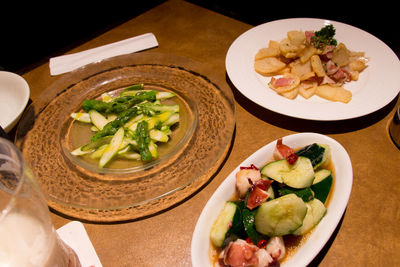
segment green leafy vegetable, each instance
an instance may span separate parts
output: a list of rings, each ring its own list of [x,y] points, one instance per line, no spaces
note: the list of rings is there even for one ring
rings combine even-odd
[[[330,24],[324,27],[320,30],[315,32],[315,34],[311,39],[311,44],[315,47],[322,50],[323,49],[328,45],[332,45],[336,46],[337,44],[336,38],[335,40],[334,38],[336,29]]]

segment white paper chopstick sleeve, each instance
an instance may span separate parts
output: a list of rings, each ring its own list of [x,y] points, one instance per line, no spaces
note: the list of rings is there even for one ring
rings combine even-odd
[[[102,46],[91,49],[76,53],[50,58],[49,62],[50,72],[51,75],[57,75],[71,71],[75,69],[83,66],[87,64],[99,61],[108,58],[140,51],[154,47],[158,46],[157,38],[151,33],[147,33],[142,35],[134,37],[120,41]]]

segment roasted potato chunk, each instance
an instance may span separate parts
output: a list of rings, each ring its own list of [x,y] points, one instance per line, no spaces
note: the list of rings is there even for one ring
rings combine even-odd
[[[279,94],[289,99],[295,99],[297,96],[299,92],[299,88],[297,87],[293,88],[292,90],[282,93]]]
[[[313,71],[315,72],[318,77],[323,77],[327,74],[326,73],[323,66],[319,56],[318,55],[315,55],[311,56],[310,60]]]
[[[302,46],[300,47],[293,44],[291,42],[287,37],[280,42],[280,46],[279,46],[281,54],[285,57],[288,58],[293,58],[297,57],[299,52],[306,47]]]
[[[255,71],[264,76],[269,76],[285,68],[286,64],[282,62],[278,59],[275,57],[268,57],[255,61],[254,65]]]
[[[294,31],[289,31],[287,34],[287,36],[291,43],[292,44],[298,47],[301,47],[299,46],[304,45],[306,39],[305,34],[305,33],[301,31],[297,31],[293,30]]]
[[[332,60],[337,66],[342,67],[348,65],[350,61],[350,53],[347,49],[345,45],[342,43],[340,43],[335,49],[333,52]]]
[[[300,57],[300,61],[303,63],[310,60],[311,56],[318,54],[318,50],[314,47],[310,46],[312,47],[307,47],[301,51],[299,55]]]
[[[277,47],[270,47],[266,48],[262,48],[257,52],[255,56],[255,60],[264,59],[262,58],[271,57],[276,57],[280,55],[280,49]]]
[[[310,61],[307,61],[303,63],[298,60],[296,60],[290,64],[291,70],[291,72],[299,77],[301,81],[306,80],[310,78],[315,76],[315,73],[312,68]]]
[[[352,98],[352,93],[344,88],[339,86],[325,85],[321,85],[316,88],[316,94],[321,97],[328,100],[337,102],[348,103]]]
[[[299,88],[299,94],[306,99],[307,99],[313,96],[316,92],[317,87],[318,83],[314,81],[304,81],[300,83]]]

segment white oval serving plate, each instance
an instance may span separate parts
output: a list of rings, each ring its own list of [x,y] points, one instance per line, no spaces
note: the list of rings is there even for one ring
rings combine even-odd
[[[314,133],[299,133],[283,137],[283,143],[294,148],[298,148],[315,142],[327,144],[331,147],[331,155],[335,173],[335,181],[332,190],[327,213],[306,241],[296,252],[293,256],[282,264],[283,267],[305,266],[311,262],[327,242],[335,230],[342,217],[347,205],[351,193],[353,176],[352,166],[350,158],[343,146],[333,139],[325,135]],[[211,227],[213,223],[223,207],[224,203],[233,196],[235,189],[235,174],[239,171],[241,166],[249,166],[253,164],[258,167],[263,166],[267,160],[272,158],[274,149],[277,141],[275,140],[261,148],[240,164],[221,184],[206,204],[198,220],[192,237],[191,250],[191,256],[193,267],[201,267],[212,266],[209,258],[210,242],[209,236]]]

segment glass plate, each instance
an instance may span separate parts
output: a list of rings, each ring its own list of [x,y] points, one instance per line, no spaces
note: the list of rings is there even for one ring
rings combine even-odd
[[[230,146],[235,124],[235,114],[233,97],[229,89],[218,86],[199,72],[208,73],[207,68],[192,60],[175,56],[152,53],[137,53],[113,58],[89,65],[61,77],[42,93],[39,98],[30,105],[20,122],[16,135],[16,144],[21,150],[25,159],[31,167],[48,199],[50,207],[69,216],[92,221],[116,221],[134,219],[159,212],[183,200],[195,192],[210,179],[224,159]],[[99,97],[103,92],[116,92],[122,88],[142,82],[147,88],[177,92],[180,108],[181,120],[170,143],[161,150],[159,159],[148,164],[132,165],[119,161],[105,169],[98,169],[95,163],[73,157],[68,153],[77,145],[84,144],[89,136],[80,135],[79,124],[73,123],[70,114],[79,110],[83,100]]]

